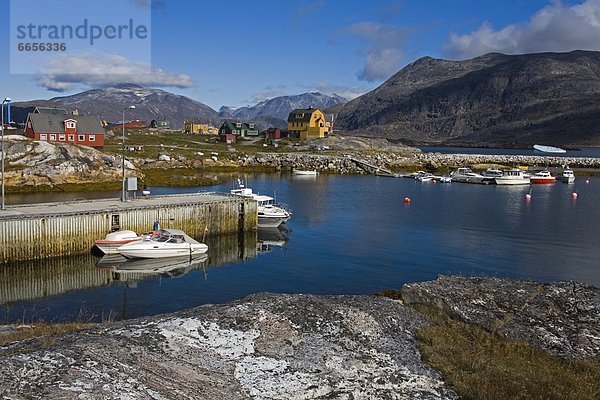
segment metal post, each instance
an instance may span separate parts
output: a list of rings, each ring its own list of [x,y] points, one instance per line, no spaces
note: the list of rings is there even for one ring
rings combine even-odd
[[[2,156],[1,157],[1,210],[5,210],[5,173],[4,166],[5,152],[4,129],[4,103],[10,103],[11,99],[7,97],[2,101],[1,108],[1,127],[0,125],[2,142],[1,147]]]
[[[122,194],[121,201],[125,202],[126,201],[127,201],[125,182],[125,148],[124,144],[125,136],[125,110],[130,109],[135,109],[135,106],[132,105],[127,107],[123,109],[122,122]]]

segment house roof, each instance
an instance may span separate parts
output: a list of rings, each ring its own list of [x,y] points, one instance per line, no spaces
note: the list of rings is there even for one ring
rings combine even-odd
[[[67,118],[63,115],[39,113],[29,113],[28,118],[32,125],[34,131],[41,133],[65,133],[64,125],[64,121],[69,120],[73,120],[77,121],[77,133],[94,134],[105,134],[104,130],[98,117],[90,116],[70,116]]]
[[[295,109],[291,111],[288,117],[288,122],[309,122],[313,113],[318,110],[319,112],[320,110],[316,108],[309,108],[307,109]]]
[[[253,123],[250,123],[238,121],[224,120],[221,126],[221,127],[225,126],[229,128],[230,131],[241,129],[252,130],[256,130],[256,125]],[[236,124],[241,124],[241,126],[237,128]],[[255,126],[254,127],[250,127],[251,124]]]
[[[59,108],[53,107],[36,107],[33,112],[36,113],[43,114],[64,115],[69,115],[66,109]]]

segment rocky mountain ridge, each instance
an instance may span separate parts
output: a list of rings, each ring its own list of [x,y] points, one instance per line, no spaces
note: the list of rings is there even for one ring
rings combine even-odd
[[[600,144],[600,130],[597,123],[600,118],[600,52],[575,51],[568,53],[546,53],[515,55],[489,54],[469,60],[457,61],[442,60],[424,57],[405,67],[374,90],[345,104],[339,114],[336,126],[347,134],[389,138],[415,144],[459,144],[514,147],[540,143],[560,145],[587,145]]]

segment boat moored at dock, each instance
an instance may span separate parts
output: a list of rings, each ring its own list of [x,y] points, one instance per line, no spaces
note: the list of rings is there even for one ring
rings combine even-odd
[[[522,170],[518,168],[512,168],[514,169],[506,170],[502,171],[502,176],[494,178],[494,182],[498,185],[517,185],[530,184],[530,178],[526,176]]]
[[[191,256],[206,253],[209,247],[206,244],[200,243],[180,230],[174,229],[161,229],[156,233],[149,237],[120,246],[117,250],[119,254],[127,258],[162,258],[184,256],[188,255]]]

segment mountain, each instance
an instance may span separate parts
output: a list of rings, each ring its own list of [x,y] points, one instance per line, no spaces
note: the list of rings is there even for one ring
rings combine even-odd
[[[96,115],[109,122],[120,122],[123,117],[123,110],[129,106],[134,105],[135,109],[125,111],[125,120],[136,119],[148,122],[152,120],[168,120],[172,128],[180,129],[185,119],[194,118],[218,124],[220,120],[215,110],[202,103],[183,96],[157,89],[152,89],[130,84],[121,84],[114,87],[95,89],[64,97],[56,97],[46,101],[36,101],[15,103],[14,107],[19,118],[26,118],[26,111],[31,110],[36,106],[51,106],[65,108],[69,111],[78,110],[80,114]],[[22,122],[15,117],[15,121]]]
[[[484,146],[521,146],[536,143],[568,145],[600,144],[600,52],[575,51],[568,53],[543,53],[518,55],[490,54],[464,61],[451,61],[424,57],[405,67],[376,89],[345,104],[337,117],[336,127],[351,135],[383,137],[418,144],[458,144]]]
[[[325,109],[341,103],[347,103],[346,99],[337,95],[326,95],[316,92],[311,92],[297,95],[276,97],[271,99],[260,102],[253,106],[235,108],[224,106],[220,108],[219,115],[223,118],[238,119],[244,121],[254,121],[262,130],[261,124],[268,120],[269,126],[277,126],[287,128],[287,119],[289,114],[293,109],[313,107],[314,108]],[[270,119],[260,118],[262,117],[271,117]]]

